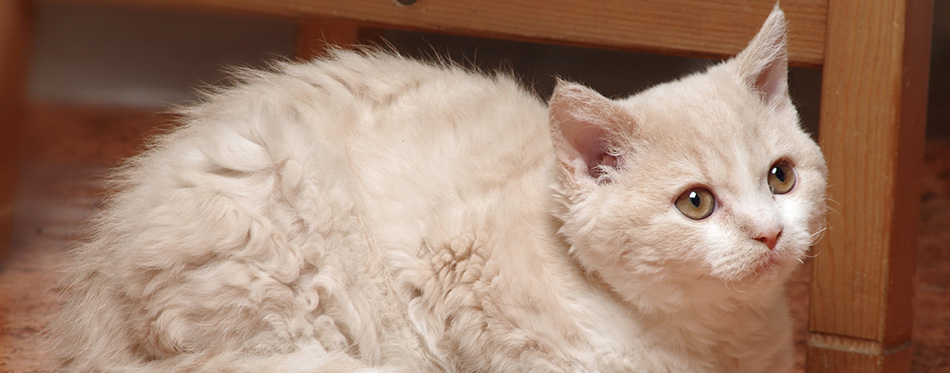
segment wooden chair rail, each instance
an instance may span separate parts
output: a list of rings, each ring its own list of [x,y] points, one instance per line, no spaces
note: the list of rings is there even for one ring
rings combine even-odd
[[[572,0],[419,0],[409,5],[402,5],[396,0],[375,0],[353,1],[325,0],[95,0],[114,3],[249,12],[298,18],[321,17],[338,17],[364,24],[374,24],[384,28],[397,28],[597,47],[674,54],[724,57],[732,55],[741,50],[756,32],[774,5],[775,0],[665,0],[661,1],[601,0],[576,1]],[[828,0],[783,0],[782,6],[792,26],[790,44],[790,60],[797,65],[819,66],[823,61],[826,17]]]

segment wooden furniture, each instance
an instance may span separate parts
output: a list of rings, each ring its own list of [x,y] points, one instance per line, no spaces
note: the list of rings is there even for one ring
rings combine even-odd
[[[908,371],[910,366],[911,350],[913,279],[915,271],[920,197],[919,183],[923,149],[931,25],[932,2],[928,1],[833,1],[829,3],[823,75],[820,140],[829,166],[829,190],[833,212],[827,215],[829,231],[817,249],[811,291],[808,369],[826,371]]]
[[[919,202],[919,169],[922,159],[931,24],[932,0],[864,0],[860,1],[786,0],[781,3],[790,23],[790,62],[823,69],[820,142],[828,160],[831,207],[826,235],[817,248],[812,281],[807,370],[811,371],[907,372],[910,367],[913,287]],[[674,54],[726,57],[744,48],[774,5],[774,0],[684,0],[650,1],[597,0],[579,1],[499,0],[281,0],[97,0],[125,4],[261,13],[302,19],[298,48],[300,55],[309,55],[324,37],[334,43],[351,44],[366,36],[366,27],[409,29]],[[0,13],[5,19],[22,15],[18,0],[0,4]],[[0,47],[23,39],[21,33],[0,29]],[[0,76],[2,83],[22,72],[2,66]],[[0,168],[5,187],[14,181],[7,168]],[[9,137],[0,141],[6,146],[16,142]],[[4,137],[10,122],[4,117]]]

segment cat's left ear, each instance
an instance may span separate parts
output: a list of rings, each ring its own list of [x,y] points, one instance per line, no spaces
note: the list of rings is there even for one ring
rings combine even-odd
[[[750,43],[732,62],[736,66],[739,77],[745,84],[755,90],[767,104],[781,106],[791,103],[788,93],[787,78],[787,25],[784,13],[777,4],[757,34]]]

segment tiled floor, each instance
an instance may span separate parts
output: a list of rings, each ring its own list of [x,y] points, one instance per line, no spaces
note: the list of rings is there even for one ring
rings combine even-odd
[[[111,166],[142,148],[142,139],[167,127],[173,116],[152,110],[106,109],[57,105],[39,105],[33,111],[30,135],[26,144],[26,163],[22,173],[12,250],[0,265],[0,372],[42,372],[48,370],[48,362],[41,348],[42,331],[56,311],[57,301],[53,287],[71,242],[82,235],[82,224],[96,209],[100,201],[99,181]],[[928,142],[923,185],[918,270],[919,286],[915,321],[913,367],[915,372],[950,372],[950,233],[950,140]],[[793,314],[798,323],[796,337],[799,371],[804,359],[804,343],[808,293],[808,265],[793,277],[789,287]]]

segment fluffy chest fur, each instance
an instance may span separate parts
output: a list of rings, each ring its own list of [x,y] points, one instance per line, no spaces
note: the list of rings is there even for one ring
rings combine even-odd
[[[610,100],[585,87],[561,81],[547,106],[506,76],[486,76],[455,67],[421,63],[380,52],[338,52],[326,60],[280,66],[276,72],[246,72],[240,85],[210,94],[205,102],[183,112],[184,127],[157,140],[154,147],[118,172],[109,206],[94,223],[94,235],[78,249],[65,281],[67,303],[51,331],[61,370],[71,371],[466,371],[779,371],[791,369],[790,322],[782,290],[784,280],[818,235],[824,206],[825,168],[818,146],[802,131],[785,87],[784,18],[777,8],[747,49],[737,57],[700,73],[621,100]]]

